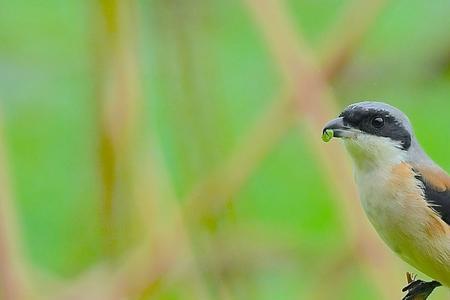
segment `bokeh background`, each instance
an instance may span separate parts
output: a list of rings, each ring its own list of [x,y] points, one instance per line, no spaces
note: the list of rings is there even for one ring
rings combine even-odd
[[[350,103],[362,100],[382,100],[399,107],[410,116],[422,145],[445,169],[450,170],[449,142],[450,138],[450,1],[393,0],[226,0],[98,0],[92,1],[20,0],[2,2],[0,13],[0,101],[1,105],[0,176],[0,299],[397,299],[401,299],[406,271],[415,271],[398,260],[376,236],[362,213],[352,180],[351,166],[339,142],[321,143],[321,126]],[[445,299],[449,296],[441,288],[431,299]]]

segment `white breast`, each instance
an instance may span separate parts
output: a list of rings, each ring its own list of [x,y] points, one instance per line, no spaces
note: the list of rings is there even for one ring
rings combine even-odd
[[[398,235],[404,235],[409,232],[413,235],[418,219],[423,217],[417,215],[417,210],[408,211],[409,216],[406,216],[405,210],[407,205],[407,200],[400,191],[395,191],[390,185],[390,170],[377,169],[366,172],[360,172],[356,171],[355,176],[359,191],[362,205],[370,221],[383,239],[396,252],[400,251],[402,239],[398,239]],[[416,216],[410,215],[415,213]],[[413,184],[411,188],[415,188]]]
[[[367,169],[356,169],[355,176],[359,191],[362,205],[370,221],[386,244],[404,260],[421,271],[446,285],[450,285],[450,237],[448,233],[437,237],[430,235],[429,225],[432,211],[428,207],[425,201],[421,198],[423,194],[418,182],[414,176],[403,176],[406,169],[400,165],[390,167]],[[395,170],[401,167],[405,170]]]

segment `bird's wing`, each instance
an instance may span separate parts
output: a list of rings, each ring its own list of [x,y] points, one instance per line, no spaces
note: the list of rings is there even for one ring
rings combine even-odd
[[[450,176],[446,172],[441,169],[436,167],[420,166],[414,166],[414,171],[417,173],[416,178],[422,182],[425,196],[425,199],[431,208],[438,213],[442,220],[450,226]]]

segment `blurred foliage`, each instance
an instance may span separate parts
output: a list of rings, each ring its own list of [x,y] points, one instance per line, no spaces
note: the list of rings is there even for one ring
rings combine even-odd
[[[101,222],[101,193],[98,165],[98,124],[96,63],[95,4],[85,1],[44,1],[17,0],[2,3],[0,14],[0,90],[11,178],[26,257],[39,272],[57,278],[73,279],[96,264],[104,262]],[[140,93],[140,118],[137,122],[138,140],[133,163],[139,166],[151,147],[159,161],[157,165],[165,168],[177,201],[183,203],[198,182],[209,177],[216,168],[224,164],[243,139],[243,134],[281,91],[281,79],[261,34],[241,1],[172,1],[140,0],[137,4],[138,70]],[[239,192],[230,196],[230,204],[213,226],[186,225],[200,273],[210,299],[303,299],[321,287],[323,266],[346,247],[346,221],[338,212],[339,204],[308,143],[309,136],[300,129],[304,125],[301,121],[296,128],[292,128],[260,163]],[[424,147],[437,162],[450,171],[448,140],[450,136],[450,37],[450,3],[446,1],[393,0],[389,2],[362,41],[351,60],[332,83],[339,107],[361,100],[383,100],[401,108],[408,114]],[[324,37],[347,2],[335,0],[288,1],[289,12],[294,19],[296,29],[302,31],[319,57]],[[350,260],[345,263],[351,266],[322,279],[328,281],[338,280],[339,286],[334,295],[338,299],[381,299],[364,267]],[[174,277],[143,293],[143,298],[174,299],[195,298],[189,279]],[[400,273],[411,269],[397,260],[396,270]],[[404,278],[398,278],[398,299]],[[360,212],[355,202],[355,214]]]

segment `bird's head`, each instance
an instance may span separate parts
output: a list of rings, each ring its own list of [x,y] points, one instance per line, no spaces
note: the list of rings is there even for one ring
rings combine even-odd
[[[334,137],[341,138],[346,146],[356,165],[361,168],[373,167],[373,166],[397,163],[406,160],[416,144],[412,127],[410,122],[406,115],[398,109],[385,103],[377,102],[360,102],[349,106],[335,119],[327,123],[323,130],[323,134],[332,133]]]

